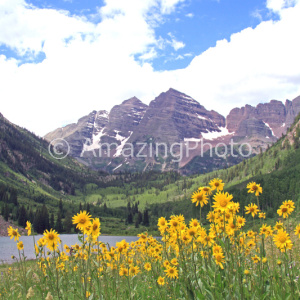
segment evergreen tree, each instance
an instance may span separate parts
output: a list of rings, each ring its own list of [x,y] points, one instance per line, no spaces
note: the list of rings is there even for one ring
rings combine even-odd
[[[63,199],[60,199],[59,204],[59,211],[61,212],[61,216],[64,217],[63,205],[62,200]]]
[[[143,223],[145,226],[149,226],[149,217],[148,210],[147,208],[144,212],[143,217]]]
[[[8,221],[9,217],[9,208],[7,203],[5,203],[4,206],[4,212],[3,216],[6,221]]]
[[[55,225],[55,229],[58,233],[62,233],[63,231],[62,216],[60,210],[59,210],[56,221]]]
[[[43,208],[37,209],[34,220],[33,225],[33,227],[36,232],[41,234],[42,233],[47,229],[49,230],[50,228],[49,219],[49,215],[47,207],[44,205],[41,207]]]
[[[18,219],[18,225],[24,227],[26,226],[27,216],[27,212],[24,206],[25,205],[22,205],[19,210]]]
[[[18,206],[17,193],[18,192],[14,189],[13,188],[10,192],[9,204],[10,203],[11,203],[15,205],[16,206]]]
[[[51,212],[50,217],[49,224],[50,228],[54,228],[55,225],[54,220],[54,214],[52,213]]]
[[[72,215],[69,213],[67,213],[65,217],[63,225],[64,227],[65,232],[67,233],[71,233],[73,225],[72,220]]]
[[[133,216],[131,212],[129,212],[127,216],[127,222],[128,224],[132,224],[133,222]]]
[[[28,219],[32,224],[34,220],[34,214],[31,208],[30,209],[28,215]]]
[[[91,212],[90,208],[90,204],[88,203],[87,202],[86,209],[87,213],[90,213]]]

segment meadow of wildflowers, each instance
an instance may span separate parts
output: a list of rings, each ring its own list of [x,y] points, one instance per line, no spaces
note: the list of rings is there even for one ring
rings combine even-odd
[[[259,184],[251,181],[247,186],[248,192],[253,194],[253,202],[242,208],[229,193],[223,191],[224,187],[222,180],[215,178],[205,187],[201,187],[193,193],[191,200],[199,209],[199,219],[191,219],[187,225],[183,215],[174,215],[168,220],[163,217],[159,218],[158,223],[161,239],[154,238],[146,232],[138,235],[139,239],[129,244],[124,240],[111,247],[99,241],[101,222],[83,210],[73,217],[73,222],[80,231],[78,245],[62,245],[58,234],[55,230],[45,231],[43,237],[36,241],[34,236],[36,259],[34,263],[28,264],[24,255],[24,245],[20,240],[18,230],[10,227],[8,231],[9,236],[15,239],[20,256],[14,259],[19,262],[6,269],[1,276],[0,287],[0,299],[122,299],[299,299],[300,295],[299,271],[300,263],[299,247],[300,225],[295,224],[295,203],[290,200],[285,200],[277,211],[278,219],[274,227],[265,223],[265,214],[260,208],[259,196],[263,191]],[[211,209],[206,217],[211,226],[203,226],[202,208],[207,204]],[[247,221],[242,215],[242,210],[252,218]],[[26,230],[31,236],[31,224],[27,222]],[[243,230],[246,224],[249,230]]]

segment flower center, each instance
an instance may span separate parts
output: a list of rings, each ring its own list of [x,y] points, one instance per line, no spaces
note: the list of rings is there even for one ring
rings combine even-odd
[[[280,235],[279,240],[281,243],[285,243],[286,241],[286,237],[285,236],[281,236]]]
[[[283,207],[282,210],[282,212],[285,212],[283,213],[287,212],[287,208],[285,207]]]
[[[85,218],[81,218],[79,222],[79,223],[83,224],[87,221],[86,220]]]
[[[226,207],[227,205],[227,200],[226,199],[222,199],[221,201],[220,199],[220,206],[222,207]]]
[[[197,201],[202,201],[203,200],[203,196],[202,195],[198,195],[197,197]]]
[[[49,241],[50,240],[53,240],[54,238],[54,236],[51,232],[48,236]]]

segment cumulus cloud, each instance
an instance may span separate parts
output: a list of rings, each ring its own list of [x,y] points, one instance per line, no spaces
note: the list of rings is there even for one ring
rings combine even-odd
[[[267,0],[267,8],[279,15],[279,21],[263,21],[255,29],[247,28],[240,32],[233,34],[229,40],[218,41],[215,46],[196,56],[186,68],[172,71],[155,71],[150,62],[156,57],[158,49],[163,49],[168,42],[176,50],[183,48],[185,43],[177,41],[172,34],[168,40],[156,35],[156,29],[163,21],[166,14],[171,14],[182,0],[106,0],[104,6],[99,9],[99,23],[93,23],[84,18],[73,15],[66,11],[50,9],[40,9],[29,5],[23,0],[0,0],[0,44],[17,52],[21,56],[30,53],[33,57],[42,51],[46,58],[40,63],[20,63],[19,59],[9,58],[0,54],[0,112],[10,120],[42,135],[73,120],[74,121],[93,110],[109,109],[114,105],[135,95],[147,103],[160,93],[172,87],[192,96],[207,108],[226,114],[233,107],[247,104],[254,104],[274,98],[282,100],[300,95],[300,68],[298,35],[300,8],[299,2]]]

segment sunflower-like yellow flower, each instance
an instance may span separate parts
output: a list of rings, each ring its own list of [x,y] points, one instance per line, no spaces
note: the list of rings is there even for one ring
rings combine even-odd
[[[281,250],[281,252],[285,252],[287,249],[291,249],[293,245],[290,238],[288,233],[285,231],[281,229],[282,230],[278,230],[278,232],[274,237],[273,239],[277,247],[277,248]]]
[[[122,266],[119,272],[119,275],[122,276],[128,276],[129,273],[127,268],[123,267]]]
[[[283,223],[279,221],[277,222],[276,223],[274,227],[274,230],[278,230],[283,229]]]
[[[95,238],[97,238],[100,234],[100,226],[101,226],[99,218],[94,218],[96,219],[92,219],[92,221],[88,231],[90,235],[91,235]]]
[[[252,203],[245,207],[246,210],[246,214],[250,214],[250,212],[252,216],[254,219],[255,215],[259,212],[258,206],[255,204]]]
[[[218,189],[217,190],[217,192],[222,191],[223,191],[224,186],[225,182],[224,184],[221,179],[217,178],[212,179],[209,183],[209,186],[210,184],[212,190]]]
[[[295,231],[295,235],[298,235],[300,239],[300,224],[298,225],[297,225],[294,231]]]
[[[14,237],[14,241],[19,241],[20,233],[19,235],[18,229],[11,228],[13,227],[11,225],[7,230],[8,232],[9,237],[10,235],[10,239],[13,239]]]
[[[53,251],[58,248],[57,247],[60,242],[59,234],[54,230],[52,229],[49,230],[51,231],[45,230],[43,234],[45,236],[43,237],[45,241],[48,248],[52,251]]]
[[[226,231],[227,235],[234,235],[235,231],[239,228],[236,222],[232,219],[230,220],[229,220],[225,228],[226,228]]]
[[[208,202],[208,198],[207,194],[203,191],[197,191],[193,193],[191,201],[193,202],[191,203],[196,203],[196,207],[197,206],[200,204],[202,208],[205,204],[209,203]]]
[[[76,227],[77,228],[83,231],[85,229],[89,226],[90,226],[91,218],[90,214],[85,211],[79,211],[81,212],[76,215],[74,215],[72,219],[73,223],[73,224],[77,224]]]
[[[246,219],[244,217],[240,216],[239,215],[236,219],[237,226],[240,228],[244,226],[246,221]]]
[[[291,212],[294,211],[295,207],[295,203],[291,200],[287,200],[282,203],[287,206],[287,208],[288,206]]]
[[[255,264],[256,263],[257,263],[261,260],[260,257],[259,258],[256,254],[255,256],[251,258]]]
[[[164,285],[165,283],[164,277],[159,276],[158,280],[157,278],[157,283],[160,285]]]
[[[261,195],[262,191],[262,186],[261,188],[260,184],[256,184],[255,182],[250,182],[250,184],[249,182],[247,186],[248,192],[249,193],[255,193],[255,196],[259,196],[260,193]]]
[[[287,217],[292,213],[293,209],[289,206],[285,204],[282,204],[278,210],[277,209],[277,213],[280,217],[281,215],[285,220],[285,218],[289,218]]]
[[[212,189],[210,187],[206,186],[205,187],[201,187],[197,190],[202,191],[208,195],[211,195],[212,193]]]
[[[158,221],[157,225],[162,235],[164,233],[168,225],[168,224],[165,218],[164,217],[160,217],[158,220]]]
[[[200,226],[199,221],[196,219],[191,219],[191,220],[189,224],[190,227],[195,227],[196,228]]]
[[[18,251],[19,250],[23,250],[24,249],[24,245],[22,241],[19,241],[17,244]]]
[[[165,272],[167,277],[170,278],[171,278],[173,279],[178,278],[178,272],[177,268],[173,266],[169,266],[164,272]]]
[[[190,227],[187,231],[187,233],[188,237],[193,238],[195,238],[197,234],[197,228],[193,227]]]
[[[223,264],[224,262],[225,264],[225,259],[224,261],[225,256],[224,256],[223,252],[218,252],[220,253],[215,253],[213,254],[215,261],[216,264],[220,266],[221,269],[224,269]]]
[[[138,274],[140,271],[138,266],[131,265],[129,269],[129,274],[130,276],[134,276]]]
[[[259,218],[264,219],[266,218],[266,214],[264,212],[260,212],[259,214]]]
[[[264,223],[260,229],[260,235],[263,235],[264,233],[265,237],[268,237],[272,231],[271,226],[268,226],[265,224]]]
[[[147,261],[144,265],[144,269],[147,271],[150,271],[151,269],[151,264],[148,262]]]
[[[32,227],[32,223],[31,225],[30,221],[26,221],[26,225],[25,229],[27,230],[28,236],[31,235]]]
[[[215,202],[213,203],[213,207],[221,212],[225,212],[228,208],[231,203],[233,196],[231,195],[227,192],[226,193],[222,192],[217,192],[219,193],[215,194],[213,198]]]
[[[223,252],[222,247],[216,244],[213,246],[213,254],[222,253]]]

